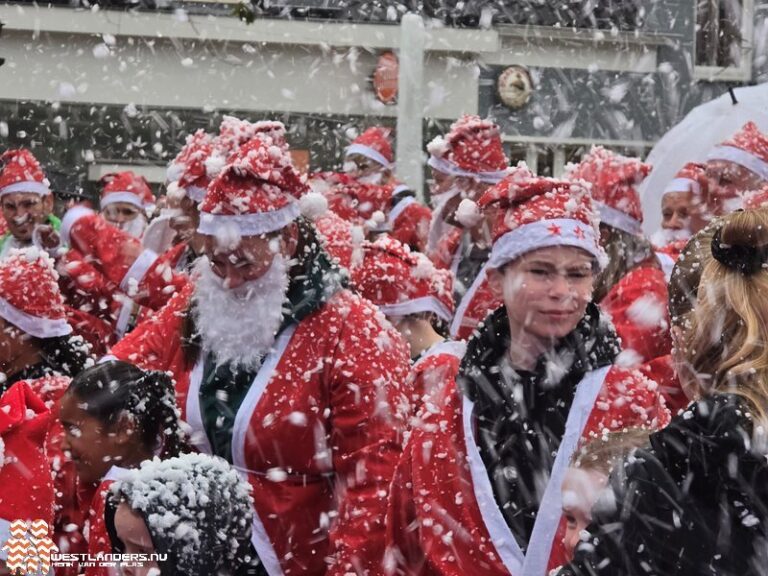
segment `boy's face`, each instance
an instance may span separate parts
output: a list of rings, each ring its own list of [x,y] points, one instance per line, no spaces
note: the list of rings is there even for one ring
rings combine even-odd
[[[592,518],[591,511],[600,494],[607,484],[608,477],[601,472],[594,470],[588,470],[570,467],[567,471],[564,478],[562,487],[563,515],[566,519],[566,531],[564,542],[568,558],[572,559],[575,548],[579,541],[581,532],[590,524]]]

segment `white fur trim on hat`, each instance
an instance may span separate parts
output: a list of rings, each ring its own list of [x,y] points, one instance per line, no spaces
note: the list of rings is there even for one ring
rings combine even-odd
[[[491,268],[499,268],[527,253],[537,249],[558,246],[569,246],[583,249],[593,256],[600,262],[603,258],[603,253],[599,246],[593,227],[578,220],[572,219],[554,219],[535,222],[521,226],[501,236],[494,244],[487,265]]]
[[[467,177],[483,183],[496,184],[509,174],[509,169],[485,172],[472,172],[464,170],[449,160],[431,155],[427,163],[431,168],[448,175],[454,176]]]
[[[198,228],[198,233],[215,236],[231,227],[235,227],[241,236],[252,236],[265,234],[281,230],[300,216],[300,209],[297,202],[293,202],[277,210],[259,213],[238,215],[228,215],[214,214],[203,212],[200,216],[200,222]]]
[[[207,189],[196,186],[191,185],[183,188],[186,192],[187,197],[188,197],[199,205],[203,200]]]
[[[25,332],[37,338],[48,338],[64,336],[72,333],[72,328],[65,319],[52,319],[33,316],[17,308],[0,296],[0,316],[4,319]]]
[[[326,197],[321,193],[310,191],[302,196],[299,200],[299,204],[301,215],[310,220],[315,220],[323,216],[328,211],[328,202]]]
[[[21,182],[16,182],[0,189],[0,197],[7,194],[16,193],[32,193],[45,196],[51,193],[50,188],[45,183],[37,181],[25,181]]]
[[[139,208],[144,208],[145,206],[141,198],[135,193],[128,191],[118,191],[116,192],[112,192],[104,196],[101,200],[100,205],[102,209],[107,206],[116,203],[125,203],[133,205]]]
[[[768,163],[747,151],[731,146],[717,146],[707,155],[707,160],[726,160],[737,164],[748,169],[768,182]]]
[[[633,235],[642,236],[642,224],[637,220],[619,210],[599,202],[594,202],[599,212],[601,222]]]
[[[158,258],[158,254],[151,250],[147,249],[140,253],[136,259],[131,265],[120,282],[120,289],[131,297],[130,291],[133,280],[138,285],[142,280],[148,271]]]
[[[84,206],[75,206],[67,211],[62,219],[60,230],[60,234],[62,243],[67,246],[72,242],[70,237],[71,231],[77,221],[84,217],[96,213],[92,210]]]
[[[411,196],[406,196],[395,205],[390,211],[388,217],[388,221],[391,228],[394,228],[394,225],[397,219],[404,211],[408,206],[417,202],[415,198]]]
[[[386,315],[393,316],[405,316],[418,313],[429,312],[433,313],[446,322],[450,322],[452,315],[449,309],[441,302],[433,296],[426,296],[391,304],[379,305],[380,310]]]
[[[665,187],[663,194],[679,192],[692,192],[698,196],[701,192],[700,184],[695,180],[688,178],[675,178]]]
[[[357,154],[368,158],[378,163],[385,168],[391,168],[392,164],[379,152],[371,147],[360,144],[351,144],[345,151],[345,157],[353,154]]]

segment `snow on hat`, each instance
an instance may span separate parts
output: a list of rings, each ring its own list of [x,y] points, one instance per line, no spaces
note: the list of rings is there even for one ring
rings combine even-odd
[[[386,168],[390,168],[394,162],[394,157],[392,147],[390,140],[391,130],[383,127],[375,126],[370,128],[354,139],[350,146],[345,149],[345,156],[356,154],[361,155],[374,161]]]
[[[189,198],[198,203],[202,201],[207,187],[214,175],[209,172],[206,161],[213,152],[213,137],[201,129],[187,137],[185,145],[167,169],[166,177],[170,184],[176,183],[178,188]]]
[[[32,153],[26,149],[16,149],[7,151],[0,156],[0,164],[2,168],[0,172],[0,197],[6,194],[17,193],[34,193],[43,196],[50,194],[50,184],[45,176],[39,163]]]
[[[299,198],[307,194],[308,188],[302,177],[294,168],[287,150],[256,137],[241,147],[224,169],[210,184],[200,207],[201,215],[198,231],[203,234],[212,235],[235,233],[240,236],[262,235],[280,230],[295,220],[301,213]]]
[[[254,123],[232,116],[225,115],[222,120],[219,133],[215,140],[216,147],[224,153],[225,159],[237,153],[238,148],[255,137],[265,140],[269,144],[283,148],[287,148],[285,124],[278,121],[261,121]]]
[[[684,165],[677,173],[674,179],[670,181],[664,190],[664,194],[678,192],[691,192],[695,195],[701,197],[706,184],[705,166],[702,163],[690,162]]]
[[[448,134],[443,137],[438,136],[427,146],[430,154],[429,166],[436,170],[452,176],[470,177],[478,181],[494,184],[500,181],[507,174],[508,160],[504,152],[498,126],[490,120],[484,120],[474,115],[465,115],[453,124]]]
[[[594,146],[580,163],[568,167],[568,178],[573,181],[581,180],[591,185],[592,198],[599,211],[601,222],[634,235],[641,235],[643,217],[640,199],[637,187],[650,172],[652,167],[636,158],[626,157],[612,152],[600,146]]]
[[[386,231],[379,228],[387,223],[385,214],[389,212],[392,193],[392,187],[369,184],[365,184],[355,180],[351,180],[337,184],[328,189],[325,195],[328,201],[328,206],[331,211],[352,224],[361,225],[366,225],[370,228],[379,231]]]
[[[448,323],[453,316],[454,306],[452,290],[452,275],[450,271],[436,269],[425,255],[415,252],[391,237],[383,236],[374,241],[363,243],[364,257],[362,263],[352,269],[352,282],[358,292],[364,297],[377,304],[383,313],[393,316],[402,316],[426,312],[431,312]]]
[[[50,523],[53,519],[54,493],[50,467],[45,450],[46,439],[50,423],[50,413],[43,402],[32,390],[26,382],[22,381],[15,384],[0,396],[0,491],[0,542],[5,542],[11,535],[23,537],[26,530],[25,522],[41,519]],[[0,558],[5,558],[5,552],[0,552]]]
[[[131,171],[126,171],[122,172],[112,173],[103,176],[100,181],[102,186],[101,207],[102,209],[111,204],[118,203],[127,203],[142,209],[151,209],[155,204],[155,199],[149,184],[143,176],[138,175]]]
[[[7,258],[0,262],[0,317],[29,334],[38,338],[50,338],[68,335],[73,331],[66,319],[65,306],[58,284],[58,275],[54,269],[54,262],[44,251],[32,247],[20,250],[12,250]]]
[[[583,249],[602,262],[606,256],[600,246],[597,220],[587,188],[579,183],[549,178],[533,177],[522,180],[511,176],[484,192],[478,203],[481,208],[487,210],[493,205],[497,209],[493,229],[493,245],[488,264],[491,268],[498,268],[533,250],[556,246],[570,246]]]
[[[746,192],[742,195],[743,207],[746,210],[753,210],[765,208],[768,204],[768,184],[760,189]]]
[[[742,127],[740,131],[724,142],[714,148],[707,156],[707,160],[725,160],[735,163],[748,169],[759,176],[764,180],[768,181],[768,137],[760,131],[756,124],[750,121]]]

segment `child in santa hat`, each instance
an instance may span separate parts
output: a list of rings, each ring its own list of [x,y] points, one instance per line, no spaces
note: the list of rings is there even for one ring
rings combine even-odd
[[[393,238],[383,237],[374,242],[363,244],[363,261],[352,269],[352,285],[361,295],[377,305],[409,344],[413,363],[406,387],[411,397],[413,414],[417,412],[426,398],[430,396],[435,388],[456,372],[465,347],[464,343],[446,340],[447,326],[453,316],[452,279],[449,271],[437,269],[425,255],[411,251]]]
[[[136,238],[141,238],[148,224],[149,217],[154,211],[156,203],[152,190],[145,178],[130,171],[125,171],[104,175],[99,182],[102,188],[101,197],[101,213],[105,220],[117,228],[126,232]]]
[[[641,204],[637,188],[652,167],[636,159],[622,156],[600,147],[594,147],[580,163],[568,169],[570,180],[588,183],[600,216],[600,242],[608,256],[608,264],[597,279],[594,298],[613,323],[620,338],[624,355],[622,361],[633,366],[670,353],[669,320],[667,308],[667,292],[665,275],[649,241],[643,236]]]
[[[599,244],[596,218],[587,192],[580,185],[547,178],[516,179],[513,175],[491,188],[480,199],[481,207],[494,207],[493,247],[489,260],[489,283],[503,301],[469,340],[457,377],[444,382],[443,403],[422,411],[420,426],[413,428],[393,481],[389,507],[387,568],[405,574],[446,574],[479,573],[494,575],[542,574],[563,562],[561,495],[562,479],[579,439],[631,426],[653,429],[667,423],[669,416],[654,384],[638,373],[613,365],[619,351],[618,338],[591,301],[594,279],[605,256]]]
[[[60,418],[65,434],[63,447],[73,460],[80,482],[85,486],[95,486],[88,512],[88,552],[92,554],[112,552],[112,546],[105,528],[104,517],[106,492],[113,481],[125,475],[126,471],[157,455],[164,458],[178,455],[184,446],[172,379],[165,373],[142,370],[126,362],[107,361],[81,372],[72,381],[60,402]],[[86,574],[104,574],[105,570],[86,568]]]
[[[107,526],[115,549],[126,554],[167,554],[166,561],[145,562],[142,570],[162,576],[191,575],[213,575],[232,576],[248,574],[267,575],[251,551],[252,500],[250,496],[251,487],[234,468],[222,459],[201,454],[187,454],[171,459],[146,461],[137,469],[129,472],[112,486],[107,507]]]

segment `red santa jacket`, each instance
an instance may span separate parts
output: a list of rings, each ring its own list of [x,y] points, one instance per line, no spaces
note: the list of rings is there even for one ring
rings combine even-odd
[[[690,402],[684,391],[675,371],[671,355],[666,355],[652,360],[638,367],[639,370],[650,379],[659,384],[660,390],[665,400],[667,407],[673,416],[686,408]]]
[[[466,340],[471,336],[474,330],[491,312],[500,307],[503,303],[501,296],[494,294],[488,283],[486,267],[483,267],[457,306],[450,328],[450,336],[459,340]]]
[[[443,341],[432,346],[419,357],[414,363],[409,374],[406,389],[410,396],[412,413],[417,414],[423,404],[432,402],[437,392],[444,387],[444,382],[457,374],[460,363],[466,349],[466,343],[459,341]]]
[[[669,282],[674,267],[683,249],[684,249],[688,241],[677,241],[660,248],[655,247],[655,253],[661,265],[667,282]]]
[[[635,267],[612,288],[599,304],[601,311],[609,316],[622,343],[622,350],[630,351],[632,363],[641,364],[657,357],[669,354],[671,350],[671,338],[669,332],[669,314],[667,306],[668,296],[666,282],[663,271],[652,263],[645,263]]]
[[[429,252],[428,256],[435,266],[442,269],[450,269],[455,275],[458,267],[464,230],[460,228],[450,227],[447,233],[438,239],[433,250]]]
[[[253,544],[270,574],[309,574],[380,573],[384,539],[384,519],[389,485],[399,454],[409,408],[402,389],[408,370],[407,347],[398,333],[386,323],[373,305],[344,289],[300,322],[283,330],[250,388],[235,419],[232,444],[232,461],[237,468],[248,471],[255,505]],[[183,417],[192,429],[192,440],[201,451],[210,452],[201,414],[199,393],[203,368],[202,359],[189,366],[181,345],[181,328],[194,289],[187,287],[153,318],[138,327],[113,349],[114,356],[150,368],[172,371]]]
[[[88,526],[87,530],[88,546],[88,555],[112,554],[112,543],[106,524],[106,504],[110,489],[113,483],[121,479],[127,474],[128,470],[117,466],[112,466],[95,491],[88,512]],[[98,566],[90,566],[85,568],[85,576],[110,576],[109,568]]]
[[[387,550],[385,562],[388,571],[394,574],[456,576],[521,576],[525,574],[545,575],[547,570],[561,564],[564,558],[561,486],[565,471],[580,439],[587,439],[608,430],[615,430],[631,426],[654,428],[667,424],[669,417],[654,384],[638,373],[614,367],[606,367],[587,374],[579,385],[568,419],[564,436],[539,509],[533,534],[524,556],[496,503],[490,480],[474,438],[473,403],[459,391],[453,378],[446,381],[440,396],[431,409],[422,409],[420,425],[413,429],[394,476],[387,515]]]
[[[74,464],[63,449],[64,430],[59,418],[60,401],[69,386],[71,379],[64,376],[50,375],[33,380],[26,381],[27,385],[39,396],[51,413],[51,423],[46,443],[47,456],[50,463],[54,489],[54,508],[53,539],[60,551],[71,553],[86,553],[86,543],[83,532],[85,524],[87,509],[84,511],[78,498],[79,487],[77,473]],[[71,568],[57,568],[57,574],[68,575],[77,575],[76,567]]]
[[[429,233],[429,229],[432,218],[432,211],[426,206],[417,201],[413,196],[407,196],[400,200],[390,211],[388,215],[388,220],[390,227],[390,235],[413,250],[425,252]]]

